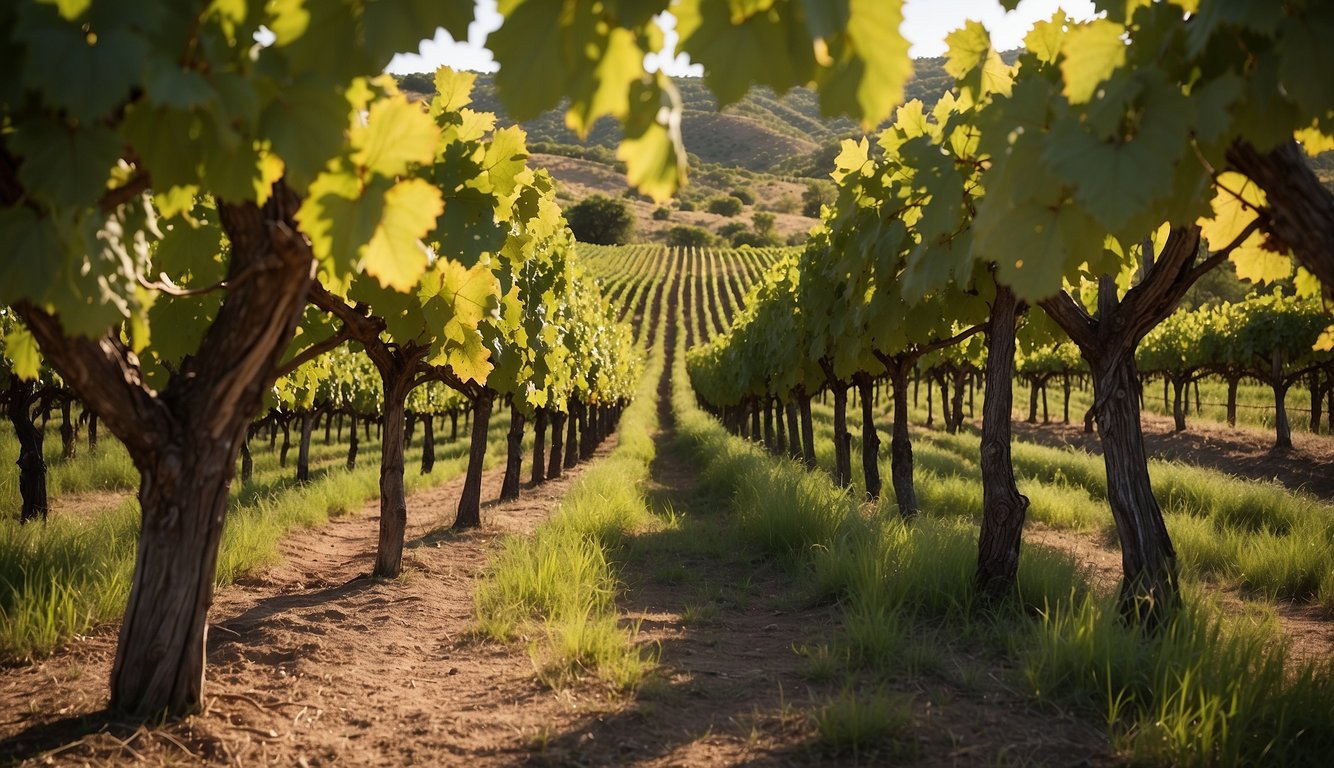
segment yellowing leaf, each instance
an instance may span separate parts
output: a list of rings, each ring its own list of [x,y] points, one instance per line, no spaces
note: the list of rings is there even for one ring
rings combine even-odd
[[[1223,249],[1233,243],[1257,217],[1257,210],[1266,207],[1266,195],[1255,183],[1240,173],[1226,172],[1217,177],[1212,205],[1213,217],[1199,222],[1204,236],[1213,250]],[[1238,277],[1249,281],[1266,282],[1285,278],[1292,274],[1292,262],[1288,255],[1269,252],[1263,247],[1266,241],[1258,230],[1251,233],[1229,256],[1236,268]]]
[[[1334,136],[1326,135],[1314,126],[1296,132],[1295,137],[1309,155],[1313,157],[1327,151],[1334,150]]]
[[[428,252],[419,240],[434,228],[437,218],[443,213],[444,205],[439,190],[422,179],[410,179],[396,184],[385,193],[382,217],[364,251],[362,265],[367,274],[377,278],[381,284],[399,291],[407,291],[416,285],[428,263]]]
[[[1061,68],[1065,83],[1064,92],[1069,101],[1076,104],[1085,103],[1092,99],[1099,85],[1110,77],[1126,61],[1126,46],[1122,38],[1125,30],[1122,25],[1102,18],[1072,29],[1061,44],[1064,57]]]
[[[434,81],[436,94],[431,103],[432,111],[436,113],[445,112],[457,112],[470,103],[472,90],[476,79],[476,74],[472,72],[459,72],[447,67],[442,67],[437,70]]]
[[[378,174],[391,177],[403,174],[411,164],[427,164],[434,160],[440,135],[434,121],[417,105],[410,102],[402,94],[376,101],[371,106],[366,124],[352,129],[352,143],[355,148],[353,160],[356,165]]]
[[[30,381],[38,378],[42,362],[36,339],[26,327],[16,327],[3,337],[5,356],[12,362],[14,371],[19,378]]]
[[[1324,329],[1318,338],[1313,348],[1317,351],[1334,351],[1334,325],[1330,325]]]

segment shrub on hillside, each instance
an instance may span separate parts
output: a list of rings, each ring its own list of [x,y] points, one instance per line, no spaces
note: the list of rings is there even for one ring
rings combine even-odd
[[[568,208],[566,214],[567,221],[577,240],[587,243],[606,245],[615,245],[628,243],[633,232],[634,224],[633,216],[625,202],[600,195],[593,195]]]
[[[739,215],[743,210],[743,204],[741,200],[731,196],[721,196],[713,198],[709,201],[707,209],[709,213],[730,217]]]
[[[753,191],[747,188],[737,188],[730,191],[729,195],[737,199],[746,205],[753,205],[757,201]]]
[[[677,205],[678,210],[684,212],[691,212],[696,210],[696,205],[691,201],[687,199],[679,199]]]
[[[718,235],[724,239],[729,241],[739,234],[750,230],[744,223],[737,221],[732,222],[728,222],[722,225],[716,230]]]
[[[772,213],[757,211],[752,214],[752,221],[755,232],[760,235],[766,237],[772,236],[777,217]]]
[[[714,244],[715,238],[708,230],[694,226],[679,225],[673,227],[667,232],[666,241],[667,245],[675,247],[706,247]]]
[[[653,211],[652,218],[660,221],[669,219],[671,215],[670,209],[660,206]]]
[[[827,191],[825,187],[812,181],[807,187],[802,196],[803,208],[803,215],[813,218],[819,218],[821,206],[827,204],[832,203],[833,199],[832,191]]]

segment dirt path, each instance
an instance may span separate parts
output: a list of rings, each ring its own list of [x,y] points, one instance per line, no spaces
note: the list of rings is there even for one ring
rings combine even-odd
[[[536,683],[526,649],[478,642],[471,637],[473,587],[497,541],[507,532],[526,533],[548,516],[585,463],[556,480],[526,491],[521,501],[483,507],[484,529],[459,534],[448,530],[462,479],[412,496],[404,576],[390,581],[367,578],[373,559],[378,507],[285,538],[281,562],[243,583],[219,591],[212,611],[205,712],[185,721],[150,730],[118,725],[102,716],[117,627],[109,625],[44,662],[0,673],[0,762],[30,758],[64,764],[186,763],[203,761],[237,765],[305,765],[508,764],[516,761],[553,723],[574,718],[584,709],[583,695],[553,696]],[[483,498],[496,498],[503,474],[498,470],[485,474]],[[599,448],[598,457],[612,449],[614,438]]]

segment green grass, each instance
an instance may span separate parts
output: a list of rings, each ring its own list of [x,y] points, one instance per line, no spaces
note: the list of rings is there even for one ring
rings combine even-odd
[[[657,428],[656,389],[663,365],[662,341],[664,326],[658,325],[656,352],[643,374],[633,402],[625,409],[617,426],[618,444],[611,454],[590,467],[573,483],[553,515],[529,536],[507,536],[489,566],[488,573],[474,593],[478,632],[498,642],[528,637],[538,680],[554,688],[590,676],[617,690],[635,689],[657,662],[654,653],[636,643],[637,627],[621,625],[616,600],[618,584],[614,559],[626,534],[652,524],[655,519],[643,490],[656,449],[652,437]]]
[[[1094,595],[1067,556],[1030,547],[1022,551],[1019,577],[1021,598],[1008,608],[984,609],[971,596],[981,492],[976,476],[976,435],[934,436],[916,475],[926,514],[908,524],[896,520],[889,502],[869,511],[854,501],[857,496],[835,488],[825,473],[812,473],[808,492],[792,496],[801,481],[774,479],[803,469],[789,460],[765,457],[756,446],[732,437],[696,407],[685,385],[673,396],[682,430],[693,438],[702,457],[721,464],[710,470],[716,484],[731,476],[737,527],[757,550],[804,559],[816,597],[841,603],[845,626],[834,643],[805,649],[808,675],[829,681],[845,677],[850,687],[859,671],[883,678],[910,677],[939,663],[939,638],[983,643],[1012,657],[1037,699],[1075,708],[1106,724],[1120,754],[1139,763],[1186,765],[1322,764],[1334,743],[1327,713],[1334,711],[1334,673],[1327,664],[1299,664],[1289,659],[1274,621],[1226,620],[1191,589],[1187,608],[1161,634],[1150,637],[1121,623],[1113,597]],[[1324,528],[1305,529],[1306,520],[1326,513],[1311,501],[1273,492],[1241,493],[1246,483],[1155,464],[1171,521],[1196,526],[1181,536],[1187,569],[1246,562],[1246,580],[1310,590],[1309,559],[1291,551],[1302,530],[1316,551],[1328,543]],[[1106,517],[1101,459],[1026,445],[1015,453],[1024,493],[1038,487],[1035,515],[1079,527],[1094,527]],[[847,691],[816,714],[822,739],[845,745],[867,744],[871,705]],[[830,520],[803,537],[790,535],[793,519]],[[1204,539],[1209,528],[1228,545],[1196,553],[1191,538]],[[1265,573],[1262,564],[1289,563],[1294,573]],[[773,547],[772,542],[799,541],[801,546]],[[1080,507],[1077,512],[1060,512],[1062,503]],[[761,488],[783,489],[764,496]],[[960,457],[952,463],[942,449]]]

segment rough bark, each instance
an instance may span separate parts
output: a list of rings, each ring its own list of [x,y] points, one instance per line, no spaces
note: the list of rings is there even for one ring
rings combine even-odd
[[[1187,383],[1186,379],[1181,377],[1171,377],[1173,392],[1172,410],[1174,421],[1174,431],[1181,432],[1187,430],[1186,419],[1186,412],[1188,405],[1185,401],[1189,394],[1185,390]]]
[[[460,496],[456,518],[452,527],[459,529],[480,527],[481,483],[487,447],[488,430],[495,394],[490,390],[481,390],[473,400],[473,407],[469,458],[465,482]]]
[[[776,448],[776,441],[774,421],[773,404],[773,399],[765,396],[763,408],[763,443],[767,450],[774,452]]]
[[[291,216],[299,201],[280,182],[265,205],[218,203],[219,220],[230,242],[226,295],[194,354],[185,359],[164,388],[153,390],[145,386],[133,354],[114,331],[96,339],[66,335],[58,318],[22,302],[16,307],[42,347],[45,358],[126,447],[141,475],[139,498],[142,514],[135,568],[111,674],[110,709],[135,716],[188,714],[202,701],[207,610],[211,602],[217,554],[227,508],[228,491],[245,432],[268,391],[304,306],[315,263]],[[263,279],[241,279],[261,272]]]
[[[1133,394],[1136,380],[1133,350],[1093,363],[1095,404],[1108,485],[1108,498],[1121,540],[1124,580],[1120,591],[1122,612],[1129,618],[1153,627],[1176,608],[1180,600],[1177,579],[1176,555],[1151,486],[1142,436],[1138,398]]]
[[[1266,195],[1267,215],[1261,217],[1263,230],[1279,243],[1290,248],[1298,261],[1321,280],[1327,288],[1334,285],[1334,195],[1323,186],[1296,142],[1290,140],[1272,150],[1263,153],[1247,142],[1239,141],[1228,150],[1226,157],[1231,166],[1256,182]]]
[[[847,488],[851,483],[850,443],[851,437],[847,427],[847,406],[848,394],[846,385],[840,382],[832,384],[834,400],[834,411],[833,418],[835,454],[835,481],[840,487]]]
[[[280,453],[280,468],[286,468],[288,456],[291,447],[290,424],[290,416],[283,416],[281,419],[281,426],[283,438]]]
[[[1071,389],[1070,378],[1069,374],[1062,374],[1063,405],[1063,416],[1062,421],[1065,425],[1070,423],[1069,409]]]
[[[1230,427],[1235,427],[1236,422],[1238,385],[1239,385],[1240,378],[1236,376],[1228,376],[1227,381],[1227,422]]]
[[[873,397],[871,391],[872,381],[869,375],[863,374],[855,379],[862,410],[862,467],[864,475],[866,495],[869,500],[877,500],[880,496],[882,485],[879,469],[879,455],[880,441],[874,422],[874,412]]]
[[[983,515],[980,528],[978,559],[975,581],[980,594],[989,599],[1003,598],[1012,594],[1015,588],[1024,520],[1029,501],[1018,490],[1011,459],[1011,419],[1013,392],[1010,383],[1013,377],[1018,303],[1010,288],[998,286],[989,323],[981,444],[981,468],[983,491]]]
[[[423,443],[420,470],[421,475],[428,475],[433,471],[436,457],[435,452],[434,414],[427,414],[423,419]]]
[[[807,468],[812,469],[816,468],[816,456],[814,447],[813,424],[811,409],[811,396],[803,390],[797,394],[797,402],[800,418],[802,457],[803,462]]]
[[[249,445],[249,434],[248,430],[241,447],[241,469],[240,480],[243,485],[249,483],[253,475],[253,459]]]
[[[797,403],[790,401],[785,404],[784,409],[786,418],[787,442],[787,451],[789,456],[795,460],[800,460],[802,457],[801,436]]]
[[[579,460],[579,435],[584,426],[581,422],[583,415],[583,405],[576,400],[572,400],[569,407],[569,413],[566,425],[566,432],[564,465],[566,469],[573,468]]]
[[[511,422],[507,435],[507,453],[506,466],[501,490],[499,498],[503,501],[511,501],[519,498],[521,485],[522,443],[525,420],[524,415],[517,402],[511,400],[510,408]]]
[[[1271,374],[1270,381],[1275,403],[1275,417],[1274,424],[1276,436],[1275,447],[1279,449],[1288,449],[1292,447],[1291,436],[1291,428],[1286,408],[1286,393],[1290,385],[1283,375],[1284,356],[1282,350],[1276,349],[1272,351],[1271,362]]]
[[[534,435],[532,465],[530,481],[534,486],[545,481],[545,445],[549,411],[544,407],[536,410],[534,422]]]
[[[44,433],[34,424],[31,414],[31,408],[38,395],[35,383],[22,381],[16,376],[11,376],[6,401],[6,411],[19,443],[19,488],[22,501],[19,519],[22,524],[38,520],[46,522],[49,511],[46,476],[46,466],[43,453]]]
[[[1321,373],[1317,370],[1308,375],[1308,384],[1310,399],[1310,407],[1309,430],[1315,434],[1319,433],[1322,416],[1323,394]]]
[[[773,404],[775,412],[774,418],[775,424],[775,437],[774,454],[781,455],[787,452],[788,448],[788,443],[787,432],[785,422],[785,411],[782,403],[774,399]]]
[[[357,456],[359,447],[358,428],[358,418],[356,412],[350,415],[349,445],[346,462],[346,470],[352,471],[356,468]]]
[[[909,518],[917,514],[918,506],[913,476],[913,458],[909,428],[909,411],[907,399],[907,370],[901,365],[889,370],[893,399],[893,420],[891,438],[891,479],[899,512],[902,517]]]
[[[72,407],[71,398],[67,395],[61,397],[60,407],[62,419],[60,429],[62,444],[62,460],[69,460],[74,458],[76,454],[76,433],[71,413]]]
[[[94,412],[90,412],[88,416],[87,437],[87,446],[90,453],[96,451],[98,444],[98,415]]]
[[[296,475],[297,483],[308,483],[310,478],[310,444],[314,427],[318,417],[318,412],[306,412],[301,415],[301,432],[298,453]]]
[[[377,363],[383,387],[382,424],[381,428],[380,507],[377,554],[373,575],[382,578],[395,578],[400,574],[406,526],[405,453],[406,399],[412,388],[415,373],[412,366],[403,365],[401,360],[395,365]],[[374,362],[378,354],[371,357]]]
[[[551,438],[550,457],[546,474],[548,479],[561,478],[563,467],[564,426],[569,414],[563,411],[555,411],[550,414],[551,430]]]
[[[1029,408],[1028,412],[1027,423],[1033,424],[1037,422],[1038,400],[1038,394],[1039,386],[1037,377],[1029,376],[1030,391],[1029,395]],[[984,413],[985,411],[985,403],[984,405]]]

